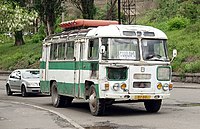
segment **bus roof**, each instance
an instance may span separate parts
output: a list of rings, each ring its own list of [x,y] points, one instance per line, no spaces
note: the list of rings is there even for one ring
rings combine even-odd
[[[104,26],[95,28],[89,31],[87,35],[85,36],[92,37],[137,37],[139,36],[143,38],[152,38],[167,39],[167,38],[166,34],[162,31],[153,27],[149,26],[137,25],[110,25],[108,26]]]
[[[109,25],[107,26],[101,26],[93,28],[83,29],[66,31],[46,37],[44,41],[55,39],[78,38],[88,38],[93,37],[91,38],[100,37],[124,37],[135,38],[139,37],[144,38],[165,39],[167,39],[167,38],[166,34],[162,31],[156,28],[150,26],[136,25]]]

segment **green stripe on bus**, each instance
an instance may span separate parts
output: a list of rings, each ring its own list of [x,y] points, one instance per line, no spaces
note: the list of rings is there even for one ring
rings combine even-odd
[[[49,62],[49,69],[53,69],[57,70],[55,69],[64,70],[75,70],[76,66],[75,68],[75,63],[72,61],[66,62],[62,62],[58,61],[60,62]]]
[[[45,69],[46,67],[46,62],[44,61],[40,61],[40,69]]]
[[[41,92],[46,93],[50,93],[50,82],[48,81],[40,81],[40,88]]]
[[[93,70],[95,71],[99,69],[99,62],[97,61],[76,61],[78,62],[72,61],[54,61],[56,62],[51,61],[50,63],[49,61],[49,69],[51,70],[55,69],[53,70],[80,70],[78,69],[83,70]],[[46,67],[46,62],[42,61],[40,63],[40,67],[41,69],[45,69]]]
[[[85,98],[85,85],[84,83],[80,83],[80,87],[79,88],[79,84],[75,84],[75,85],[74,87],[74,83],[67,83],[61,82],[57,82],[58,89],[58,93],[63,95],[75,97]],[[40,81],[40,86],[41,92],[46,93],[50,93],[50,82],[48,81]],[[99,89],[98,84],[95,84],[94,87],[96,88],[97,96],[98,98],[99,96]],[[79,95],[78,97],[78,90],[80,90]]]

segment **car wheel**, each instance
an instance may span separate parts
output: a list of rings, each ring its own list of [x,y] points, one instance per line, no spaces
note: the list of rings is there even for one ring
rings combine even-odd
[[[105,103],[104,99],[101,99],[97,98],[97,94],[95,89],[93,85],[90,87],[89,100],[89,104],[90,110],[92,115],[97,116],[103,115],[105,110]]]
[[[57,83],[55,82],[53,82],[51,88],[51,95],[52,103],[54,107],[59,107],[70,106],[72,102],[73,98],[74,97],[63,96],[58,94]]]
[[[23,85],[21,89],[22,98],[23,97],[27,97],[28,95],[28,94],[24,85]]]
[[[10,96],[14,93],[10,90],[12,89],[10,87],[8,83],[6,86],[6,92],[8,96]]]
[[[159,111],[161,106],[162,100],[148,100],[150,101],[145,101],[144,104],[147,111],[147,112],[154,113],[158,112]]]

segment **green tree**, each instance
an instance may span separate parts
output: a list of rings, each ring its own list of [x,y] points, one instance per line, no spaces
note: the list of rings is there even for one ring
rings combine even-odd
[[[72,4],[74,4],[77,8],[78,9],[82,12],[82,15],[84,19],[93,19],[96,12],[96,9],[94,5],[94,0],[70,0]]]
[[[29,11],[22,7],[21,7],[16,3],[8,1],[2,1],[4,0],[0,1],[0,25],[1,23],[0,31],[1,33],[12,32],[14,33],[15,41],[15,45],[19,46],[20,45],[24,44],[23,35],[22,30],[27,26],[32,24],[34,19],[38,16],[37,15],[36,12],[32,11]]]
[[[61,15],[62,11],[62,2],[65,0],[34,0],[34,2],[33,6],[36,11],[37,11],[40,18],[43,23],[44,23],[46,35],[50,35],[54,33],[55,29],[56,18]]]

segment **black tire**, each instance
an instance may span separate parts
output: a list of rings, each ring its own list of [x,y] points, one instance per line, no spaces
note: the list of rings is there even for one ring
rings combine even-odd
[[[8,83],[6,86],[6,93],[9,97],[10,96],[14,93],[10,90],[12,89],[10,87]]]
[[[22,85],[21,90],[22,97],[27,97],[28,95],[28,94],[24,85]]]
[[[150,101],[145,101],[144,104],[147,111],[147,112],[154,113],[158,112],[160,109],[161,108],[162,100],[148,100]]]
[[[89,105],[91,114],[95,116],[100,116],[104,114],[105,108],[105,100],[103,99],[96,98],[98,97],[96,96],[97,94],[95,89],[94,86],[92,86],[90,87],[89,98]]]
[[[52,103],[54,107],[63,107],[70,106],[72,102],[73,98],[74,97],[63,96],[58,94],[57,85],[57,83],[55,82],[53,82],[51,88],[51,95]]]

